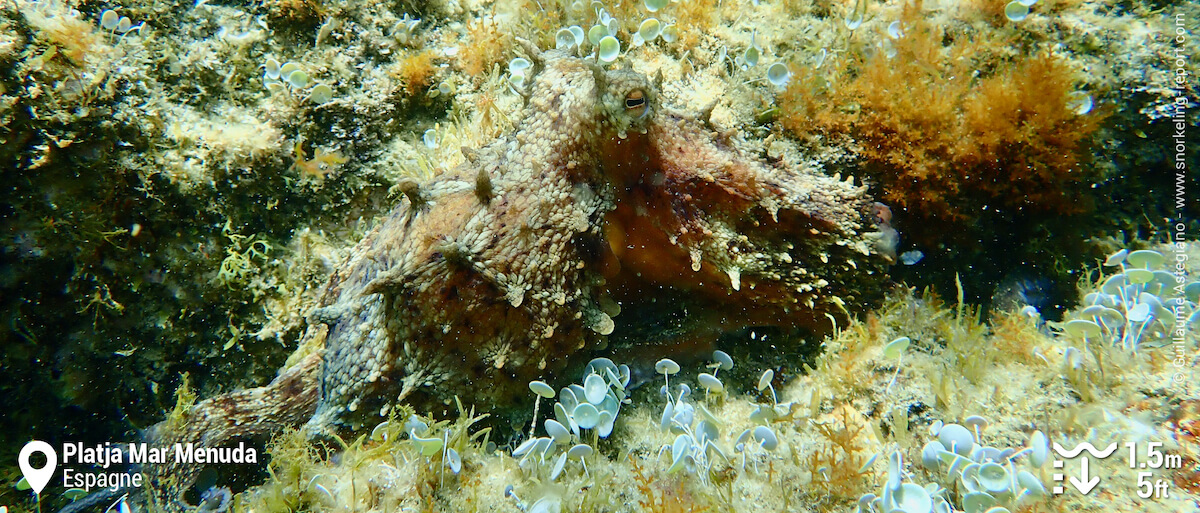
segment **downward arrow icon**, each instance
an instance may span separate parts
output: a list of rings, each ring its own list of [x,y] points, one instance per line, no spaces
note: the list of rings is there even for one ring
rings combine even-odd
[[[1084,456],[1081,461],[1081,466],[1080,479],[1073,476],[1069,478],[1070,483],[1082,494],[1086,496],[1100,481],[1099,476],[1094,476],[1088,480],[1089,468],[1089,458]]]

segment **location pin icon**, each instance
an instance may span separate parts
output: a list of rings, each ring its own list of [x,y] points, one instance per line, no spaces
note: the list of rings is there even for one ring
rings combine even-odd
[[[19,454],[19,466],[26,480],[36,494],[40,494],[52,477],[56,469],[57,463],[57,455],[52,446],[46,442],[35,440],[24,445]],[[44,467],[37,469],[30,464],[30,457],[35,451],[43,454],[47,461]]]

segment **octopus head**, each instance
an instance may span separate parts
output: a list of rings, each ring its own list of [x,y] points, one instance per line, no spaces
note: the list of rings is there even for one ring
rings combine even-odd
[[[602,70],[597,69],[594,74],[596,80],[597,102],[601,123],[623,140],[630,133],[645,133],[658,108],[657,87],[644,75],[630,69]]]

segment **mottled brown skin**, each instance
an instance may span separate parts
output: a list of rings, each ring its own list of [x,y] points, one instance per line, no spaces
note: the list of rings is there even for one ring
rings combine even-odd
[[[667,291],[688,296],[689,307],[703,310],[726,330],[756,325],[829,329],[831,318],[845,318],[844,302],[858,303],[853,290],[878,278],[868,238],[858,230],[871,205],[861,185],[744,156],[699,120],[661,106],[656,85],[633,70],[608,70],[560,52],[540,53],[527,46],[536,64],[522,119],[514,133],[468,155],[469,161],[425,184],[401,183],[405,199],[355,248],[348,263],[331,276],[306,337],[309,346],[324,340],[323,349],[286,369],[268,387],[216,397],[196,404],[183,426],[158,426],[147,438],[167,442],[196,440],[210,446],[225,446],[303,423],[310,436],[323,437],[376,424],[398,400],[433,405],[457,396],[476,404],[521,404],[528,380],[553,377],[568,364],[587,359],[613,329],[617,300],[630,309]],[[155,479],[155,501],[168,509],[186,509],[181,494],[194,482],[198,468],[145,468]],[[694,332],[708,334],[715,328],[697,323]]]

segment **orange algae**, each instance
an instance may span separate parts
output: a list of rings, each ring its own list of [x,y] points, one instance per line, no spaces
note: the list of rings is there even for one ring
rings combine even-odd
[[[337,169],[349,159],[336,152],[325,152],[319,148],[314,149],[313,159],[308,159],[303,147],[303,141],[297,141],[294,146],[294,159],[293,168],[299,172],[302,177],[320,180],[330,173]]]
[[[849,404],[844,402],[819,421],[811,424],[824,440],[808,458],[808,466],[815,474],[812,484],[827,493],[840,498],[852,498],[860,496],[868,487],[873,473],[872,467],[867,464],[871,459],[878,444],[870,432],[868,419]]]
[[[783,126],[801,136],[824,135],[854,139],[865,171],[880,188],[884,202],[904,210],[911,226],[907,234],[926,244],[946,235],[946,222],[969,227],[989,209],[1008,217],[1031,216],[1036,218],[1085,212],[1090,206],[1079,190],[1091,173],[1084,165],[1087,146],[1105,116],[1096,113],[1080,114],[1073,110],[1074,73],[1064,59],[1044,53],[1003,57],[1013,43],[992,32],[950,36],[921,18],[920,2],[907,5],[902,18],[907,34],[894,42],[895,54],[857,52],[829,75],[816,75],[817,70],[801,70],[780,99]]]
[[[96,31],[93,23],[75,16],[36,16],[31,22],[39,31],[37,35],[49,44],[52,50],[43,54],[43,60],[48,60],[57,54],[66,58],[72,66],[85,67],[87,57],[105,51],[105,47],[100,33]]]
[[[400,87],[404,95],[411,97],[426,90],[430,85],[435,72],[432,52],[428,51],[408,52],[398,60],[392,69],[390,74],[400,82]]]
[[[506,56],[512,53],[512,49],[515,43],[514,38],[497,23],[494,18],[489,17],[473,20],[467,24],[467,42],[457,61],[458,67],[467,75],[480,80],[492,70],[493,66],[504,61]]]

